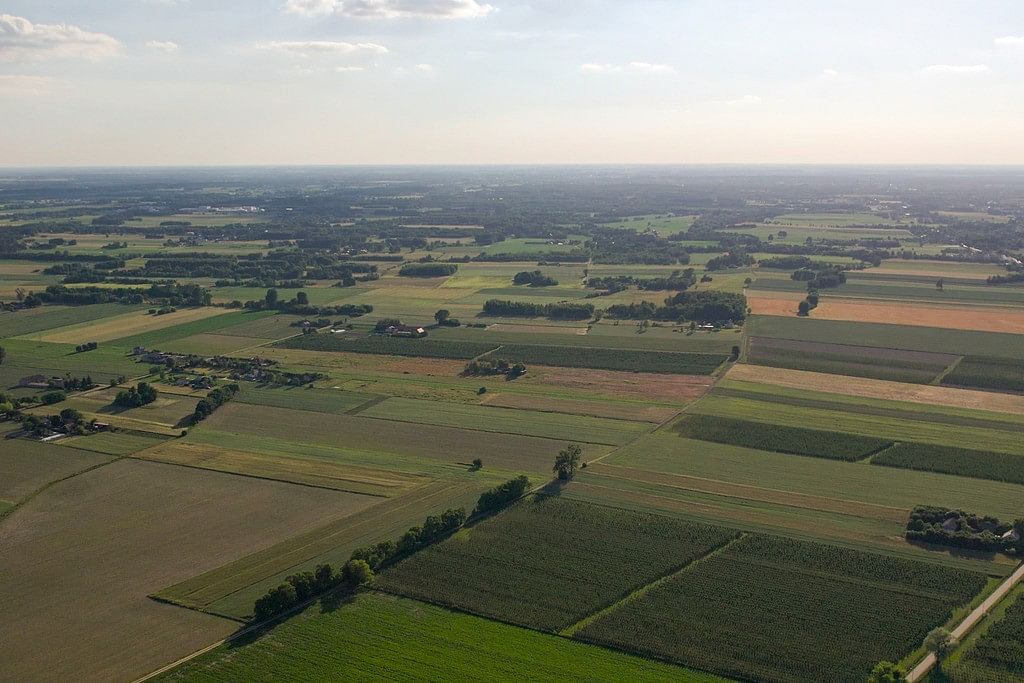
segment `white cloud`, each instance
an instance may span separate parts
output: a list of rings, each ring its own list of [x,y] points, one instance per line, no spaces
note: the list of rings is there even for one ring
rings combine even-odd
[[[823,69],[823,75],[830,77],[835,77],[839,75],[839,72],[835,69],[831,68]]]
[[[51,94],[58,82],[55,78],[25,75],[0,75],[0,96],[41,96]]]
[[[36,24],[24,18],[6,14],[0,14],[0,60],[11,61],[67,57],[74,58],[97,59],[114,55],[120,50],[121,44],[111,36],[101,33],[88,32],[78,27],[65,24]]]
[[[652,63],[637,61],[633,61],[625,65],[602,63],[588,63],[582,64],[579,68],[581,72],[591,74],[620,73],[627,71],[638,73],[659,74],[664,74],[675,73],[675,69],[669,65]]]
[[[283,8],[285,12],[305,16],[322,16],[332,14],[342,16],[375,19],[417,18],[446,19],[455,19],[483,17],[497,10],[494,6],[474,0],[287,0]]]
[[[334,68],[335,72],[339,73],[360,72],[365,70],[364,67],[358,66],[339,66]]]
[[[432,64],[420,63],[415,65],[414,65],[413,69],[418,72],[423,73],[430,74],[434,72],[434,68]]]
[[[145,46],[150,49],[171,53],[176,51],[180,48],[177,43],[170,41],[158,41],[152,40],[146,42]]]
[[[645,73],[674,73],[675,69],[669,65],[648,63],[644,62],[634,61],[629,63],[629,69],[635,71]]]
[[[989,71],[989,67],[985,64],[967,65],[934,64],[926,67],[922,70],[927,73],[956,74],[980,73]]]
[[[273,41],[257,44],[258,49],[279,52],[305,57],[316,55],[343,55],[359,53],[386,54],[390,51],[384,46],[373,43],[352,43],[341,41]]]
[[[590,63],[585,63],[580,66],[580,71],[584,73],[609,73],[620,72],[622,69],[618,66],[610,64]]]
[[[741,97],[724,101],[724,104],[731,106],[749,106],[761,104],[763,100],[760,96],[748,94]]]
[[[1009,35],[995,38],[993,42],[997,45],[1002,46],[1024,46],[1024,35],[1018,36]]]

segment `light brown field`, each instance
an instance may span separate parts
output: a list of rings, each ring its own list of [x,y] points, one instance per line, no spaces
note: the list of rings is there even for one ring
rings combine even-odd
[[[228,313],[225,309],[213,307],[200,307],[180,310],[162,315],[151,315],[142,311],[106,318],[96,321],[63,327],[55,330],[29,335],[28,338],[42,341],[58,343],[80,343],[84,340],[102,342],[142,333]]]
[[[839,320],[900,324],[957,329],[1024,334],[1024,310],[982,307],[968,305],[958,306],[901,303],[895,304],[857,300],[842,301],[830,298],[823,298],[817,307],[811,312],[811,317]]]
[[[806,294],[797,292],[788,293],[784,292],[777,292],[770,295],[755,294],[751,295],[748,289],[747,301],[752,313],[756,315],[796,316],[798,303],[805,298]]]
[[[393,496],[425,483],[428,479],[416,475],[363,467],[314,458],[288,457],[250,451],[243,451],[205,444],[178,440],[172,440],[135,454],[136,458],[291,482],[377,496]]]
[[[679,412],[678,408],[656,406],[638,403],[634,404],[569,399],[513,393],[488,393],[483,400],[483,404],[492,406],[563,413],[608,418],[660,423],[671,418]]]
[[[53,485],[0,522],[0,597],[6,623],[19,625],[4,632],[3,678],[14,681],[47,680],[104,681],[131,680],[231,633],[239,626],[236,622],[156,602],[146,596],[160,589],[361,508],[373,498],[142,461],[121,460]]]
[[[684,403],[692,401],[704,394],[713,381],[707,376],[675,375],[572,368],[538,367],[529,369],[531,383],[547,384],[564,389],[591,391],[596,393],[625,398],[654,399]]]
[[[790,388],[833,393],[840,391],[843,395],[983,410],[1024,415],[1024,396],[939,386],[912,384],[883,380],[845,376],[737,363],[725,375],[725,379],[762,383]]]
[[[521,333],[560,334],[572,335],[586,333],[586,327],[559,325],[531,324],[518,324],[496,323],[486,327],[487,331],[503,331]]]
[[[70,448],[61,448],[25,439],[0,439],[0,499],[17,502],[29,496],[37,490],[50,482],[111,460],[111,456]]]

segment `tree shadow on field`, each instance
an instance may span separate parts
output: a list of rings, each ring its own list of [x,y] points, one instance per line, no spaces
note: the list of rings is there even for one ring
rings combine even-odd
[[[326,614],[334,611],[354,602],[356,596],[354,593],[346,591],[331,591],[320,598],[320,612]]]
[[[562,480],[556,479],[549,482],[539,490],[535,496],[536,503],[540,503],[550,498],[556,498],[561,496],[563,489],[571,482]]]

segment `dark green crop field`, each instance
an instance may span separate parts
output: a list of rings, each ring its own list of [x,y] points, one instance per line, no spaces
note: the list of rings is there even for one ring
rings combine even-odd
[[[953,681],[963,681],[967,683],[1010,683],[1024,679],[1024,599],[1019,592],[1015,601],[1005,612],[1002,618],[988,629],[953,668],[951,672]]]
[[[843,683],[862,683],[874,664],[881,660],[897,661],[918,646],[929,630],[945,622],[956,608],[967,603],[986,586],[985,574],[838,547],[752,534],[682,571],[665,582],[594,621],[577,637],[747,680],[793,683],[826,679]]]
[[[893,324],[825,320],[809,318],[770,316],[751,316],[745,324],[747,335],[821,343],[848,344],[852,341],[861,346],[912,350],[955,355],[973,355],[1024,360],[1024,347],[1019,334],[984,332]]]
[[[929,444],[915,443],[899,443],[881,452],[871,460],[872,464],[959,475],[968,477],[1024,484],[1024,456],[1014,455]]]
[[[581,348],[570,346],[551,346],[507,344],[492,352],[490,356],[506,359],[513,362],[564,367],[672,374],[687,374],[704,375],[711,374],[727,359],[726,355],[596,348]]]
[[[497,343],[468,342],[431,339],[408,339],[383,336],[369,336],[347,337],[320,333],[293,337],[278,343],[279,347],[316,351],[349,352],[388,355],[469,360],[493,350],[497,347]]]
[[[450,539],[415,554],[379,576],[379,585],[385,590],[525,626],[556,632],[619,600],[633,590],[707,553],[736,535],[733,530],[551,497],[527,498],[509,510],[462,531]]]
[[[739,420],[710,415],[692,414],[683,417],[674,428],[683,436],[687,438],[741,446],[761,450],[850,461],[857,461],[890,445],[891,441],[865,436]]]
[[[1024,360],[973,356],[967,356],[942,380],[943,384],[994,390],[1024,392]],[[1024,347],[1024,336],[1018,343]]]

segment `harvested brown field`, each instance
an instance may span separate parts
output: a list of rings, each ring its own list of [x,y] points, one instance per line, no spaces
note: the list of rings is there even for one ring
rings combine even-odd
[[[24,439],[0,439],[0,499],[17,502],[31,495],[40,488],[53,481],[111,460],[111,456],[72,448],[57,448],[53,446]]]
[[[1007,308],[983,307],[976,305],[933,305],[904,302],[892,303],[855,299],[843,299],[832,297],[823,297],[818,305],[811,313],[810,317],[819,319],[896,324],[968,330],[1024,334],[1024,310]],[[787,313],[765,313],[771,315],[795,315],[795,308]]]
[[[484,405],[511,408],[524,409],[608,418],[660,423],[669,419],[679,412],[678,408],[655,406],[639,403],[634,404],[557,398],[524,394],[504,393],[488,393],[482,402]]]
[[[748,289],[747,301],[752,313],[756,315],[796,316],[798,303],[805,298],[806,294],[797,292],[789,293],[780,292],[769,295],[756,294],[752,295]]]
[[[136,460],[121,460],[55,484],[0,521],[0,597],[8,621],[19,626],[5,632],[3,677],[12,680],[60,680],[93,681],[131,680],[229,634],[239,626],[236,622],[156,602],[146,596],[166,586],[283,540],[372,502],[372,498]]]
[[[363,467],[316,458],[289,457],[252,451],[242,451],[209,444],[177,440],[173,440],[137,453],[134,457],[149,460],[296,483],[376,496],[393,496],[425,483],[428,479],[415,475]]]
[[[488,466],[511,471],[528,471],[549,473],[554,456],[566,445],[564,441],[546,438],[506,434],[344,415],[325,416],[319,413],[261,406],[232,403],[221,408],[202,424],[205,428],[243,435],[249,438],[267,437],[342,445],[350,449],[399,455],[409,458],[463,465],[482,455]],[[584,458],[589,459],[608,451],[610,447],[584,444]]]
[[[737,363],[726,374],[725,379],[762,383],[797,389],[824,392],[840,392],[845,395],[936,405],[1011,413],[1024,415],[1024,396],[939,386],[923,385],[813,372]]]
[[[580,390],[624,398],[655,399],[681,403],[687,403],[703,395],[713,382],[712,377],[693,375],[674,375],[651,373],[638,373],[604,370],[559,368],[553,367],[537,367],[528,369],[531,382],[551,385],[565,389]]]
[[[157,316],[141,311],[105,318],[98,321],[69,326],[30,336],[32,339],[56,343],[80,343],[84,341],[93,341],[102,342],[152,331],[228,313],[226,309],[213,307],[199,307],[179,310],[175,312]]]

